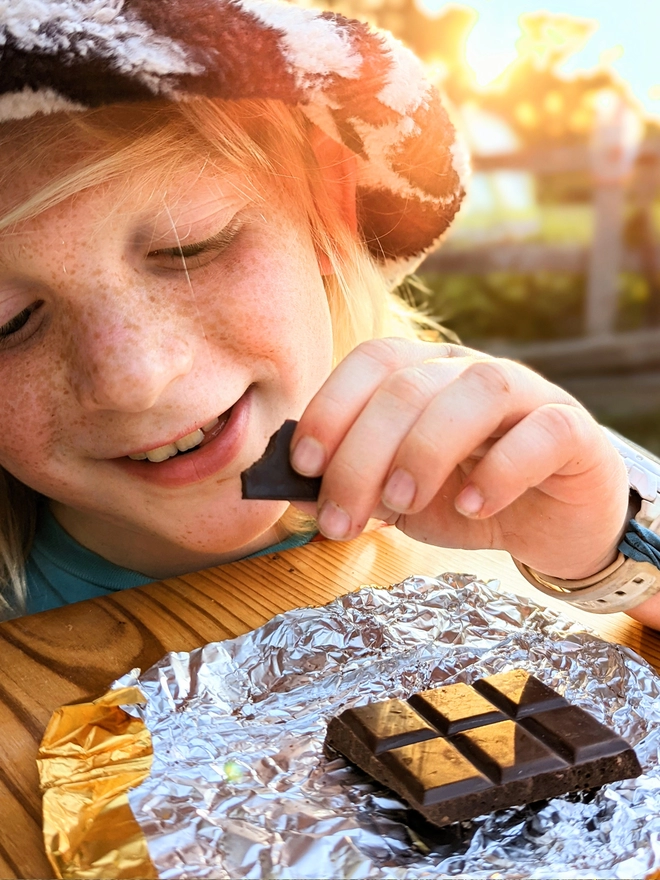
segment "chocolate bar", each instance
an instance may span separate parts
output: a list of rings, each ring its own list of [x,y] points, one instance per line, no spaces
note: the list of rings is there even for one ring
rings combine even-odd
[[[430,822],[440,827],[501,809],[558,796],[573,791],[596,787],[613,781],[638,776],[642,772],[635,753],[628,743],[580,708],[572,704],[524,670],[513,670],[476,681],[472,686],[458,683],[414,694],[407,700],[392,699],[346,710],[329,722],[326,743],[381,783],[397,793]]]
[[[314,501],[318,499],[321,482],[321,477],[306,477],[296,472],[292,467],[290,461],[290,445],[292,436],[297,424],[296,420],[287,420],[271,437],[264,453],[260,459],[241,473],[242,497],[248,499],[302,501]]]

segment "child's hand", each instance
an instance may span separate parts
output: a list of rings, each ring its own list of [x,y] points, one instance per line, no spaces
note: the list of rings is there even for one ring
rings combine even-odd
[[[523,365],[458,346],[387,339],[360,344],[334,371],[303,413],[292,441],[292,462],[299,473],[324,476],[317,509],[320,530],[331,539],[351,539],[362,531],[370,517],[382,518],[418,540],[447,547],[502,549],[541,572],[563,578],[582,578],[599,571],[612,561],[625,526],[628,501],[627,475],[622,461],[599,426],[575,399]]]

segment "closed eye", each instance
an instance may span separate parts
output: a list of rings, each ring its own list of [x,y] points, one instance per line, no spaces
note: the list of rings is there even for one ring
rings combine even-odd
[[[235,218],[217,234],[201,241],[169,248],[161,248],[150,251],[146,256],[149,260],[162,267],[187,271],[208,264],[225,251],[234,240],[243,226],[243,220]]]
[[[32,317],[40,308],[43,304],[43,300],[38,300],[31,304],[13,317],[13,318],[0,327],[0,348],[7,347],[19,343],[28,338],[35,329]]]

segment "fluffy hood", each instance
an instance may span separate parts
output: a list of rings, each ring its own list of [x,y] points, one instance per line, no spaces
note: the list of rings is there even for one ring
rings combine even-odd
[[[275,99],[301,107],[308,118],[334,139],[346,145],[358,158],[358,217],[362,236],[390,279],[398,280],[435,246],[453,218],[463,197],[467,158],[436,90],[426,79],[419,59],[392,37],[334,13],[313,10],[277,0],[0,0],[0,121],[23,118],[39,113],[82,110],[106,104],[158,98],[179,101],[202,96],[226,99]]]

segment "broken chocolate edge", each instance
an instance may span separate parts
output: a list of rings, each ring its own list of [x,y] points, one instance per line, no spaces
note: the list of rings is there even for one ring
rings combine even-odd
[[[295,420],[286,420],[280,428],[272,435],[262,456],[241,474],[242,498],[250,500],[317,501],[321,484],[321,477],[306,477],[296,472],[291,465],[289,453],[291,439],[297,423]]]

